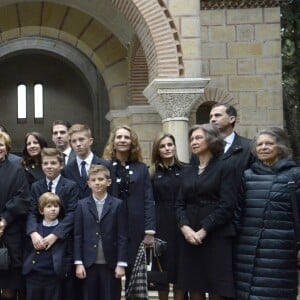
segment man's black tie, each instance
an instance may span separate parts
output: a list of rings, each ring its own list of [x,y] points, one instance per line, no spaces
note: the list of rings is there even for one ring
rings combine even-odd
[[[86,166],[85,168],[86,163],[87,162],[83,161],[81,163],[81,176],[84,181],[87,181],[87,177]]]
[[[51,192],[52,192],[52,187],[53,183],[51,180],[48,184],[48,191]]]

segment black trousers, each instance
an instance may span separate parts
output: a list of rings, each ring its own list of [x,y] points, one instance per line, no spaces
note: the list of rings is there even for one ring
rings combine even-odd
[[[106,264],[93,264],[92,266],[86,269],[86,277],[83,281],[83,300],[121,300],[121,279],[115,278],[115,270],[111,268]]]
[[[30,276],[26,277],[26,299],[31,300],[61,300],[61,279],[57,278],[41,276],[33,275],[35,276]]]

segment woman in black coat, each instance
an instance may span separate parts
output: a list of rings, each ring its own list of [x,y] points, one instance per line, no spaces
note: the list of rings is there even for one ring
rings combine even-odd
[[[209,293],[210,299],[224,299],[224,297],[235,297],[232,265],[232,248],[235,231],[233,224],[233,217],[237,199],[237,191],[233,167],[223,160],[219,160],[218,156],[223,153],[224,141],[217,127],[209,124],[195,125],[189,131],[190,144],[192,152],[199,156],[200,166],[188,166],[182,176],[182,182],[176,205],[177,222],[182,233],[179,248],[178,276],[177,285],[181,289],[190,291],[191,300],[205,300],[205,293]]]
[[[177,159],[175,139],[173,135],[165,133],[159,133],[154,140],[152,150],[152,165],[150,171],[155,203],[156,231],[156,236],[161,239],[167,241],[167,248],[165,253],[159,258],[163,270],[168,272],[168,282],[173,284],[174,299],[177,300],[183,299],[184,292],[176,288],[178,254],[178,237],[180,233],[176,222],[175,209],[175,204],[182,178],[182,173],[185,167],[186,166]],[[169,292],[169,284],[165,284],[159,292],[159,300],[167,300]]]
[[[42,170],[41,163],[41,152],[44,147],[47,147],[47,143],[44,137],[40,133],[36,132],[30,132],[25,135],[23,154],[23,159],[21,160],[21,164],[25,171],[26,177],[30,187],[31,187],[32,183],[36,181],[45,177],[45,176]]]
[[[299,212],[292,207],[300,201],[300,169],[290,157],[290,149],[288,145],[288,137],[282,129],[275,127],[260,130],[253,141],[253,152],[258,159],[244,174],[243,183],[245,194],[242,209],[240,213],[238,235],[235,258],[235,275],[237,294],[237,299],[242,300],[262,299],[267,300],[295,300],[297,296],[297,262],[298,246],[295,237],[294,222],[299,222],[299,218],[294,218]],[[295,197],[293,202],[291,194],[295,191]]]
[[[128,228],[128,266],[126,269],[126,285],[129,282],[132,268],[136,257],[139,245],[143,240],[146,246],[150,246],[154,244],[155,224],[155,217],[153,193],[149,174],[147,166],[142,161],[142,155],[137,135],[128,125],[124,125],[115,127],[112,131],[104,151],[103,158],[111,161],[112,165],[111,178],[112,176],[111,194],[123,200],[127,214]]]
[[[11,257],[11,264],[9,270],[0,270],[0,288],[2,291],[1,299],[16,299],[16,291],[22,288],[22,279],[21,275],[23,242],[24,238],[25,217],[28,211],[30,203],[30,200],[28,184],[23,170],[20,165],[10,161],[7,159],[11,146],[11,140],[8,134],[0,131],[0,217],[0,238],[7,248]]]

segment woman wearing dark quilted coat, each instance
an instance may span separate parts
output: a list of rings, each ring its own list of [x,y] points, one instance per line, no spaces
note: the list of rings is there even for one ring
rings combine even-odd
[[[237,300],[280,300],[295,300],[297,296],[297,262],[298,248],[296,243],[294,226],[295,218],[295,212],[292,208],[291,193],[295,190],[298,202],[300,199],[300,169],[290,157],[290,150],[287,136],[281,128],[271,127],[259,131],[253,142],[253,152],[259,160],[244,172],[244,186],[245,196],[240,213],[238,234],[235,257],[235,273]]]

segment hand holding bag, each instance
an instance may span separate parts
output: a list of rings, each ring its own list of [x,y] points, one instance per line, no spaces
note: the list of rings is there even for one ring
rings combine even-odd
[[[9,253],[7,248],[3,242],[4,241],[0,240],[0,247],[1,245],[0,252],[0,270],[7,270],[9,268],[10,264],[10,258]]]

